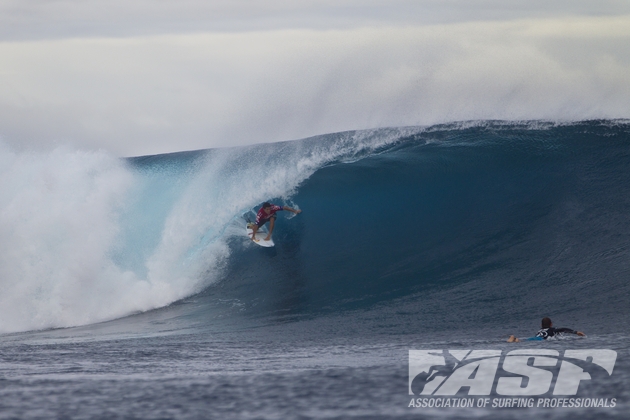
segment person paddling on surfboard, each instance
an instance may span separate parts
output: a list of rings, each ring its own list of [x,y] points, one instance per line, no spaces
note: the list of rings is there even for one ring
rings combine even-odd
[[[533,341],[534,340],[546,340],[553,337],[561,337],[566,333],[575,334],[579,336],[585,336],[584,332],[577,331],[567,328],[556,328],[552,327],[552,322],[550,318],[546,317],[542,319],[542,328],[537,332],[536,336],[528,338],[522,340],[512,335],[508,338],[507,342]]]
[[[274,227],[276,216],[275,212],[285,210],[297,214],[301,213],[301,210],[297,209],[297,210],[287,206],[279,206],[265,202],[257,213],[256,220],[252,228],[252,240],[256,242],[256,234],[259,228],[268,222],[270,222],[269,228],[269,232],[267,236],[264,240],[266,241],[270,240]]]

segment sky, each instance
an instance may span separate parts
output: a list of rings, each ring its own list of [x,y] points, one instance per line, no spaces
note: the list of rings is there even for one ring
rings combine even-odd
[[[549,0],[299,0],[0,0],[0,141],[13,150],[50,150],[62,144],[80,149],[103,149],[117,156],[132,156],[290,140],[339,131],[484,119],[569,121],[600,118],[630,118],[630,1]]]

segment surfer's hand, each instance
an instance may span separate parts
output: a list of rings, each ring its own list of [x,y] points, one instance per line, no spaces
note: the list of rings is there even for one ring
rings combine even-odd
[[[578,331],[577,334],[579,336],[584,336],[586,335],[582,332]]]
[[[295,214],[298,214],[302,212],[302,210],[298,209],[296,209],[295,212]]]

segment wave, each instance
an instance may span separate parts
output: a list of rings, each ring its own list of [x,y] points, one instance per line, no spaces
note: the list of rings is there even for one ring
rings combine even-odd
[[[162,307],[196,294],[206,307],[225,300],[251,316],[314,314],[390,304],[412,296],[415,307],[435,308],[428,297],[449,289],[448,302],[464,307],[493,306],[482,315],[492,317],[510,308],[516,317],[553,306],[556,311],[572,311],[577,294],[565,290],[578,288],[589,313],[609,314],[622,308],[621,292],[627,292],[630,178],[627,173],[630,126],[627,121],[596,121],[573,123],[483,121],[435,126],[357,131],[332,134],[297,141],[139,157],[121,160],[102,152],[84,152],[60,148],[50,153],[17,153],[0,149],[0,333],[88,324]],[[244,215],[268,200],[304,209],[297,218],[279,217],[274,237],[277,246],[269,250],[255,246],[244,235]]]
[[[0,151],[0,276],[3,292],[0,298],[0,333],[88,324],[160,307],[199,292],[219,279],[230,252],[224,235],[229,222],[268,197],[289,197],[301,183],[320,167],[338,159],[356,159],[401,138],[404,129],[342,133],[304,141],[133,158],[122,161],[103,152],[88,152],[59,148],[50,153],[16,153],[4,148]]]

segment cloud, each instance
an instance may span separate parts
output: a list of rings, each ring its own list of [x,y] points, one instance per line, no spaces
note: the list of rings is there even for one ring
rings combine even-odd
[[[112,37],[209,32],[234,32],[291,29],[349,29],[370,26],[410,26],[478,21],[547,18],[582,15],[591,16],[616,16],[630,13],[630,2],[619,0],[556,0],[552,2],[544,0],[509,1],[499,0],[300,0],[272,0],[262,1],[240,0],[89,0],[3,0],[0,4],[0,40],[27,40],[94,37]]]
[[[630,117],[630,16],[539,19],[412,26],[373,26],[331,30],[293,29],[240,32],[212,32],[148,36],[8,41],[0,43],[0,134],[11,146],[41,148],[58,141],[90,148],[104,148],[123,156],[294,139],[335,131],[386,126],[413,125],[472,119],[577,119]]]

